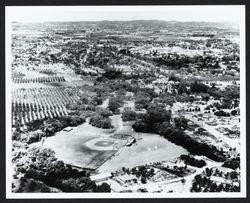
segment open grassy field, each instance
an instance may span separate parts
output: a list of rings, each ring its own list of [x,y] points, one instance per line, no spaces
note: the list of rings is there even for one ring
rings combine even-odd
[[[98,172],[105,172],[118,170],[122,168],[122,167],[126,167],[131,168],[136,166],[141,165],[147,164],[159,161],[170,160],[178,157],[183,154],[188,154],[187,150],[183,148],[172,143],[158,135],[145,133],[141,133],[142,135],[142,139],[138,140],[137,143],[129,147],[124,147],[119,150],[113,157],[98,168]],[[137,138],[136,134],[133,135]]]

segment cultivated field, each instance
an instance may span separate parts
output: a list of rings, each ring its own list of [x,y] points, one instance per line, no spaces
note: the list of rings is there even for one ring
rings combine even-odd
[[[79,101],[79,94],[83,92],[82,87],[76,86],[78,87],[58,87],[36,88],[21,88],[12,90],[12,125],[14,126],[19,125],[23,125],[34,120],[48,118],[53,118],[68,115],[68,110],[66,109],[66,105],[72,103]]]

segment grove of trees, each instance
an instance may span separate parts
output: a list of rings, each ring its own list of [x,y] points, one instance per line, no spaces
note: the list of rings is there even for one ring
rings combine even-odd
[[[62,161],[57,160],[53,151],[49,149],[32,147],[33,148],[28,148],[27,152],[23,152],[21,157],[17,155],[13,161],[18,166],[17,170],[24,174],[24,178],[29,179],[33,179],[39,181],[41,181],[50,187],[54,187],[59,189],[64,192],[110,192],[110,187],[107,183],[100,186],[97,186],[94,182],[90,180],[89,176],[90,174],[84,170],[80,171],[73,169],[69,165],[65,165]],[[19,153],[18,149],[15,153]]]

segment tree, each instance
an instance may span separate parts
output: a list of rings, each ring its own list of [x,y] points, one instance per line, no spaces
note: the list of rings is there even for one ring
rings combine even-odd
[[[174,119],[175,127],[179,128],[180,129],[184,130],[188,127],[188,123],[186,119],[183,117],[178,117]]]
[[[179,95],[180,93],[180,95],[187,92],[187,88],[186,87],[187,85],[183,83],[180,83],[178,88],[177,91]]]
[[[101,183],[103,184],[97,186],[95,190],[95,192],[111,192],[111,190],[110,185],[104,182],[105,183]]]
[[[210,191],[212,192],[216,192],[217,190],[217,184],[214,182],[213,182],[210,187]]]
[[[208,86],[202,83],[198,83],[196,80],[195,82],[191,84],[190,88],[191,92],[196,93],[207,93],[208,89]]]
[[[163,136],[167,136],[173,133],[175,130],[169,122],[163,122],[160,126],[158,130],[159,134]]]
[[[234,170],[240,167],[240,157],[235,157],[237,158],[233,158],[228,160],[224,162],[222,166],[225,167],[230,168]]]
[[[165,94],[161,95],[160,93],[159,98],[159,102],[162,103],[167,104],[165,105],[173,106],[173,104],[175,101],[175,97],[169,94]]]
[[[230,178],[233,180],[238,178],[238,175],[236,171],[232,171],[230,174]]]
[[[137,93],[136,95],[135,102],[135,108],[138,109],[146,108],[148,107],[150,102],[150,98],[146,95],[141,93]]]
[[[230,114],[222,110],[218,111],[217,111],[213,114],[220,117],[229,117],[230,115]]]
[[[107,109],[103,108],[98,108],[97,110],[96,108],[96,113],[103,117],[108,117],[112,115],[112,112]]]
[[[147,181],[146,177],[142,176],[141,178],[141,182],[142,184],[146,184],[147,182]]]
[[[210,95],[207,93],[203,93],[202,95],[201,93],[202,99],[203,100],[207,102],[209,101]]]
[[[163,121],[169,122],[171,118],[171,111],[167,111],[164,105],[157,104],[153,104],[149,106],[147,110],[147,114],[149,115],[149,122],[152,123],[160,123],[165,122]]]
[[[104,117],[100,115],[97,114],[91,117],[90,118],[89,123],[94,126],[100,128],[106,129],[110,129],[113,128],[111,121],[111,119],[107,117]]]
[[[206,168],[205,169],[206,174],[209,178],[212,174],[212,169]]]
[[[199,183],[203,180],[202,179],[201,175],[196,175],[194,178],[197,183]]]
[[[231,115],[236,116],[237,115],[237,111],[236,110],[232,110],[231,113]]]
[[[119,107],[120,107],[122,102],[121,103],[120,99],[116,97],[113,97],[109,99],[108,108],[113,112],[117,112]]]
[[[136,112],[132,111],[128,110],[130,111],[125,111],[121,114],[123,115],[121,116],[123,121],[131,121],[136,120],[137,116]]]
[[[113,69],[109,69],[107,70],[103,73],[103,77],[104,77],[110,80],[113,79],[121,78],[122,76],[122,72],[118,70]]]
[[[146,121],[139,120],[135,122],[132,126],[132,128],[133,128],[135,132],[142,132],[147,133],[149,129],[149,127],[148,123],[144,122]]]
[[[60,189],[64,192],[92,192],[96,189],[96,185],[95,182],[91,181],[89,178],[85,177],[79,177],[81,178],[73,179],[75,178],[71,178],[64,180],[58,181],[58,183],[57,183]]]
[[[95,105],[96,106],[97,105],[101,105],[103,102],[102,98],[97,96],[96,96],[92,98],[91,103]]]
[[[186,164],[188,164],[192,166],[198,167],[200,168],[205,166],[206,164],[207,163],[203,160],[199,160],[194,158],[195,157],[191,157],[188,155],[181,155],[180,158],[185,161],[183,162]]]
[[[169,76],[169,81],[175,81],[173,82],[180,81],[180,78],[176,76],[172,75]]]
[[[85,95],[81,95],[80,98],[81,103],[84,104],[88,104],[89,100],[87,96]]]

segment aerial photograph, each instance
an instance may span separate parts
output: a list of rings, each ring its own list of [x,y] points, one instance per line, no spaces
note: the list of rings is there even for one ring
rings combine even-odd
[[[241,150],[242,144],[241,121],[241,99],[240,94],[241,82],[240,23],[231,16],[230,9],[208,9],[204,12],[205,6],[196,12],[195,6],[179,11],[175,6],[170,13],[171,6],[152,8],[142,9],[122,6],[117,10],[108,7],[101,9],[78,7],[64,9],[59,8],[27,8],[27,13],[17,6],[11,13],[17,17],[10,18],[10,66],[5,68],[11,72],[7,91],[10,95],[10,131],[6,136],[10,141],[9,168],[11,193],[156,193],[164,193],[166,197],[171,193],[188,194],[220,193],[224,195],[242,192]],[[213,19],[208,14],[214,14]]]

